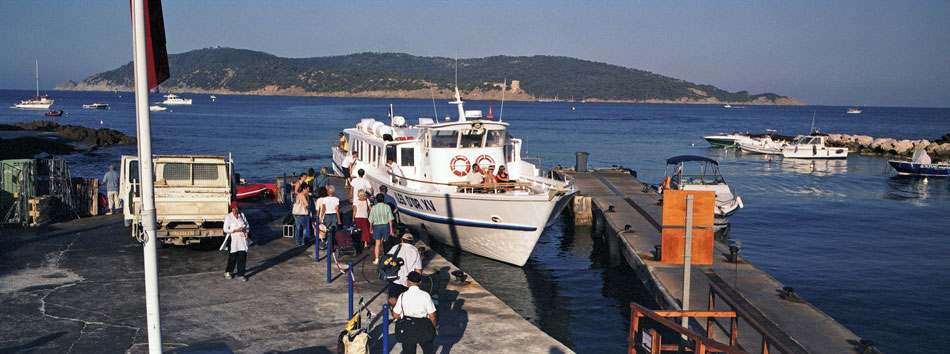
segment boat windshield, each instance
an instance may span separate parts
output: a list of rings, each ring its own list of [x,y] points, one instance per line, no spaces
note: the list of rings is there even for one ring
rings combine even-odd
[[[708,185],[725,184],[724,178],[720,175],[682,175],[681,178],[680,183],[686,185],[686,184],[699,185]]]
[[[504,143],[504,138],[507,133],[503,130],[489,130],[487,133],[487,139],[486,137],[485,147],[502,147]]]
[[[431,148],[454,148],[457,146],[458,138],[458,130],[435,130],[430,134],[431,140]]]
[[[460,143],[460,148],[480,148],[482,144],[482,139],[485,134],[485,129],[471,129],[469,130],[462,130],[462,133]]]

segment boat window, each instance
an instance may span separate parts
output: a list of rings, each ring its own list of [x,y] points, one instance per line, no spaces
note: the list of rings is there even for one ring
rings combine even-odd
[[[478,130],[471,129],[473,130],[463,130],[461,135],[460,148],[480,148],[482,145],[482,139],[485,134],[485,130],[480,129]]]
[[[139,182],[139,161],[130,161],[128,165],[127,176],[128,174],[128,182],[137,183]]]
[[[398,161],[397,158],[396,146],[392,145],[387,145],[386,148],[386,162],[390,161],[388,160]]]
[[[408,148],[405,147],[400,149],[401,159],[401,163],[400,161],[401,166],[414,166],[414,149],[410,147]]]
[[[503,145],[505,132],[504,130],[487,130],[487,136],[485,144],[485,147],[499,147]]]
[[[458,138],[458,131],[454,130],[436,130],[431,133],[431,148],[454,148],[457,146]]]

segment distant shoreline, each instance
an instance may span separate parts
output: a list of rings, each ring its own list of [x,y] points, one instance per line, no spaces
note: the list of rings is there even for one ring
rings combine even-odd
[[[444,100],[454,99],[454,92],[444,89],[431,92],[427,89],[413,90],[377,91],[366,91],[357,93],[347,92],[309,92],[297,87],[281,89],[271,85],[263,89],[245,92],[239,92],[219,89],[213,90],[186,88],[170,88],[160,93],[189,94],[237,95],[268,96],[305,97],[354,98],[424,99],[431,100],[434,92],[435,99]],[[805,104],[793,98],[780,98],[773,101],[762,98],[753,101],[739,102],[726,102],[713,98],[698,100],[681,99],[675,100],[661,100],[657,99],[643,100],[608,100],[595,98],[583,100],[560,100],[546,103],[643,103],[670,104],[725,104],[759,106],[804,106]],[[504,97],[500,91],[488,91],[477,90],[462,93],[463,99],[478,101],[501,101],[503,97],[505,101],[526,102],[537,102],[538,98],[523,92],[505,92]],[[134,92],[130,87],[104,86],[89,87],[79,84],[75,88],[65,87],[61,84],[53,90],[66,91],[95,92]]]

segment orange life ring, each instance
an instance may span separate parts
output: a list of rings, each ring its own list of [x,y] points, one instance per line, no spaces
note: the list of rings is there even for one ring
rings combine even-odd
[[[471,168],[469,161],[466,157],[461,155],[457,155],[451,160],[450,165],[450,170],[457,176],[462,177],[467,175]]]
[[[477,164],[480,168],[484,170],[486,167],[482,162],[487,160],[488,162],[488,166],[495,167],[493,158],[487,155],[482,155],[475,159],[475,164]]]
[[[670,176],[666,176],[664,181],[662,185],[663,190],[669,189],[670,184],[671,180]]]

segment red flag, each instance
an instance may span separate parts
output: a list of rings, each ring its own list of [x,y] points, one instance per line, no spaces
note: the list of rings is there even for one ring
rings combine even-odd
[[[165,31],[162,10],[161,0],[143,0],[145,4],[145,24],[146,52],[148,67],[148,88],[152,89],[169,78],[170,74],[166,45]],[[132,3],[135,0],[130,0],[130,10]]]

